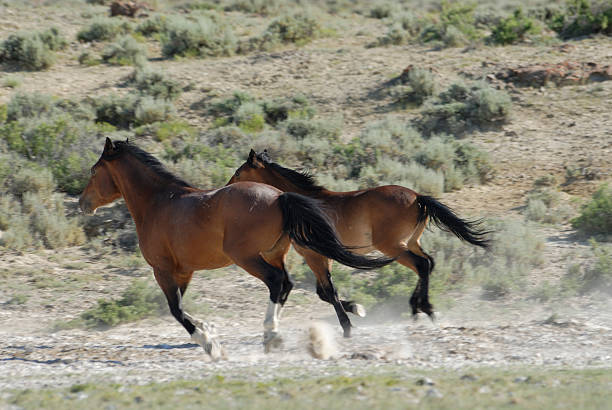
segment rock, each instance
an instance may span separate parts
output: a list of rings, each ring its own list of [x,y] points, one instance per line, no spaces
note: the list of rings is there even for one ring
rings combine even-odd
[[[435,385],[435,382],[431,379],[426,377],[424,378],[418,379],[416,382],[417,385],[424,385],[431,386]]]
[[[370,360],[376,360],[377,358],[374,354],[367,352],[356,352],[352,354],[351,353],[350,359]]]
[[[443,396],[443,395],[439,390],[435,388],[431,388],[426,391],[426,397],[438,398],[442,398]]]
[[[495,74],[495,78],[517,85],[531,87],[542,87],[549,83],[553,83],[558,86],[582,84],[605,81],[612,79],[612,65],[603,66],[596,63],[587,62],[566,61],[558,64],[544,63],[505,69]]]
[[[135,17],[138,12],[142,10],[151,10],[151,8],[148,4],[140,2],[121,0],[116,0],[111,3],[110,7],[110,11],[111,17],[120,16]]]

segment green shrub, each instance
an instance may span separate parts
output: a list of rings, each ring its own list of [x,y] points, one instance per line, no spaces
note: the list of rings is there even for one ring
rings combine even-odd
[[[82,42],[105,41],[113,40],[120,35],[126,34],[133,31],[132,25],[130,23],[117,18],[103,17],[95,17],[90,25],[77,33],[77,39]]]
[[[149,37],[155,34],[162,33],[167,30],[168,17],[161,14],[157,14],[141,22],[136,28],[136,32],[137,32],[147,37]]]
[[[398,6],[394,3],[385,1],[384,3],[379,1],[371,8],[369,13],[369,17],[377,19],[383,19],[391,17],[394,13],[398,11]]]
[[[9,76],[5,77],[2,84],[4,87],[11,88],[16,88],[20,86],[22,82],[22,78],[15,76]]]
[[[158,141],[167,141],[176,138],[183,138],[195,135],[196,130],[186,122],[179,120],[175,120],[173,121],[169,121],[153,124],[155,128],[153,133]]]
[[[199,16],[194,21],[179,17],[173,17],[168,19],[167,28],[162,34],[162,53],[167,58],[178,56],[196,57],[219,56],[225,56],[233,54],[236,48],[236,40],[230,28],[212,18],[205,16]]]
[[[286,0],[232,0],[223,8],[228,11],[238,11],[246,13],[253,13],[264,16],[278,13],[283,8],[287,8],[288,6]]]
[[[538,32],[538,28],[536,22],[531,18],[524,15],[522,9],[520,8],[515,10],[512,16],[500,20],[498,24],[493,29],[489,40],[493,43],[502,45],[511,44],[523,40],[526,34]]]
[[[237,125],[244,131],[248,133],[259,132],[264,128],[265,124],[263,108],[259,104],[252,102],[248,102],[241,105],[234,114],[233,118]]]
[[[141,94],[151,96],[157,99],[160,99],[172,101],[177,99],[182,92],[182,88],[179,82],[170,78],[161,71],[154,70],[147,66],[137,68],[131,76],[130,83],[134,85]]]
[[[585,270],[582,279],[582,284],[581,291],[585,293],[597,290],[606,292],[612,295],[612,249],[608,248],[605,248],[594,241],[591,241],[591,248],[595,259],[594,263]]]
[[[0,44],[0,61],[12,62],[25,69],[32,70],[43,70],[49,68],[55,60],[54,54],[50,48],[43,41],[40,36],[36,34],[12,34]]]
[[[168,101],[148,96],[146,96],[139,99],[134,112],[134,116],[136,124],[149,124],[168,120],[174,117],[176,112],[172,103]]]
[[[561,38],[566,39],[598,33],[612,35],[612,6],[609,2],[592,0],[568,0],[565,11],[553,14],[549,20],[549,26],[558,33]]]
[[[253,51],[269,51],[283,44],[287,44],[291,43],[299,46],[307,44],[320,34],[321,29],[315,17],[307,13],[299,13],[297,14],[288,14],[280,17],[271,22],[263,34],[259,36],[251,38],[247,41],[240,44],[237,50],[241,53],[245,53]]]
[[[395,99],[397,103],[401,104],[412,103],[420,105],[428,98],[434,94],[435,88],[435,79],[430,70],[428,70],[417,68],[413,68],[405,75],[401,75],[402,83],[407,85],[396,87],[392,90],[392,95]]]
[[[67,100],[58,100],[44,95],[18,93],[12,98],[7,107],[7,122],[0,126],[0,141],[4,141],[9,149],[51,170],[60,188],[66,192],[77,193],[83,188],[88,178],[87,170],[98,153],[94,137],[99,131],[90,121],[94,118],[92,110],[81,104]]]
[[[475,82],[469,85],[464,83],[454,83],[446,90],[426,104],[421,117],[417,122],[422,131],[427,135],[440,132],[447,132],[453,134],[461,134],[473,127],[482,127],[500,124],[508,120],[511,107],[511,99],[505,91],[496,90],[484,82]]]
[[[84,320],[86,327],[108,327],[115,326],[121,323],[136,321],[149,316],[162,314],[167,311],[167,304],[164,295],[159,289],[148,286],[146,282],[141,280],[135,281],[125,290],[120,299],[116,300],[99,300],[97,306],[81,314],[81,318]]]
[[[138,96],[131,94],[122,97],[111,93],[111,95],[96,97],[96,99],[92,101],[96,115],[96,122],[107,123],[120,128],[128,128],[136,123],[135,116],[135,111],[138,100]]]
[[[283,43],[294,43],[300,45],[306,44],[316,37],[320,33],[320,28],[318,23],[314,17],[306,13],[300,13],[298,14],[282,16],[271,23],[266,30],[266,34],[269,35]]]
[[[84,52],[80,54],[78,58],[79,64],[87,66],[91,66],[98,65],[102,62],[100,58],[96,58],[92,53],[88,51],[84,51]]]
[[[466,44],[480,38],[482,34],[476,29],[475,22],[474,11],[476,7],[475,3],[469,4],[458,2],[452,2],[442,1],[441,6],[439,21],[428,26],[423,29],[420,34],[421,41],[426,42],[434,42],[447,47],[454,47]]]
[[[417,39],[422,31],[432,23],[428,20],[430,19],[419,17],[408,10],[396,13],[393,13],[391,20],[388,26],[387,32],[373,43],[368,45],[368,47],[399,45],[408,43],[415,39]]]
[[[107,46],[102,53],[102,60],[108,63],[118,65],[139,65],[141,66],[145,64],[147,60],[147,55],[146,46],[138,42],[131,36],[127,35],[120,38],[115,42]]]
[[[582,207],[581,214],[576,218],[571,221],[573,227],[584,235],[603,234],[612,234],[612,188],[606,184],[600,187],[593,195],[590,201]]]

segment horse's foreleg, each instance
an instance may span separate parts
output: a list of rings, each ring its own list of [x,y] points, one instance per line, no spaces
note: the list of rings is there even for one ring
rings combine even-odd
[[[185,292],[192,273],[187,274],[188,278],[180,286],[176,284],[176,281],[171,274],[166,274],[159,270],[154,270],[155,277],[166,297],[170,311],[177,321],[182,324],[195,342],[204,348],[205,352],[214,360],[225,358],[225,353],[222,347],[213,336],[211,328],[207,323],[196,320],[182,309],[182,298]]]

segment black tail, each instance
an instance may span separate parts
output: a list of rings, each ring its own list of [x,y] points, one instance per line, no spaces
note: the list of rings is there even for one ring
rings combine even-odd
[[[489,247],[490,241],[486,237],[491,231],[485,231],[480,228],[482,220],[467,221],[460,218],[448,207],[432,197],[419,195],[416,200],[419,206],[419,222],[423,222],[428,217],[438,227],[443,230],[451,232],[462,240],[466,241],[471,244],[485,248]]]
[[[372,258],[359,255],[352,253],[341,243],[331,222],[321,209],[319,201],[294,193],[287,192],[279,195],[279,203],[283,216],[283,229],[296,244],[310,249],[328,258],[333,259],[345,265],[358,269],[370,269],[379,268],[393,262],[394,259],[384,257]]]

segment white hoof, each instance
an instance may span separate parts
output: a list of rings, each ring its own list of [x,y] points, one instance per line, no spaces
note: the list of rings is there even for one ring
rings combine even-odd
[[[366,311],[364,307],[362,305],[355,303],[354,306],[353,313],[358,316],[361,317],[365,317],[366,315]]]
[[[193,334],[191,335],[193,340],[202,347],[209,356],[215,361],[227,358],[226,352],[217,340],[210,335],[207,331],[203,331],[199,328],[196,328]]]

